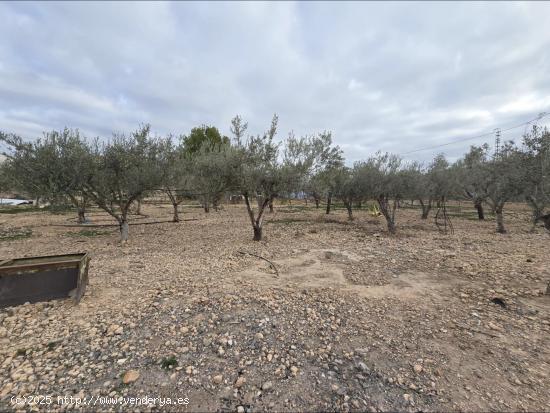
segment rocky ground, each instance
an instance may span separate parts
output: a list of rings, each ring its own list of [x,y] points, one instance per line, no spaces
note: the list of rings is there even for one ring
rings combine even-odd
[[[130,243],[120,246],[116,227],[85,229],[66,225],[74,223],[74,215],[39,212],[0,215],[1,230],[11,235],[0,240],[0,260],[21,256],[90,252],[90,283],[79,306],[67,300],[30,304],[0,310],[0,410],[105,410],[128,411],[158,410],[181,411],[550,411],[550,295],[543,294],[550,277],[549,236],[542,227],[530,232],[529,212],[519,205],[507,210],[508,235],[496,234],[494,220],[477,222],[468,211],[453,219],[455,234],[439,234],[432,219],[421,221],[417,209],[398,210],[398,236],[387,235],[383,219],[358,210],[352,223],[341,209],[328,216],[313,208],[278,206],[266,219],[263,242],[254,242],[244,205],[225,206],[222,211],[205,214],[199,208],[184,207],[182,223],[137,224],[170,217],[169,206],[143,206],[149,218],[136,219],[130,230]],[[110,223],[107,216],[95,210],[90,216],[93,223]],[[158,398],[143,406],[119,397]]]

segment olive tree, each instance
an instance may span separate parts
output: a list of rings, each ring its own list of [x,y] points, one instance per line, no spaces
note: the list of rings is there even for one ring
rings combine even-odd
[[[533,125],[532,130],[523,136],[523,144],[524,148],[523,155],[523,165],[525,169],[525,178],[524,195],[528,205],[532,208],[533,226],[545,214],[545,210],[550,204],[550,130]]]
[[[334,195],[344,203],[348,216],[348,220],[353,220],[353,205],[359,203],[364,199],[368,198],[368,182],[369,176],[365,172],[364,164],[360,162],[356,162],[353,167],[354,168],[343,167],[336,169],[333,175],[335,184]]]
[[[424,169],[420,163],[416,162],[411,162],[402,170],[401,177],[403,184],[407,191],[407,197],[413,201],[418,200],[421,206],[421,219],[427,219],[434,203],[434,197],[432,185],[431,185],[429,172]]]
[[[488,153],[489,149],[489,145],[485,144],[481,146],[471,146],[469,152],[464,155],[463,159],[458,160],[453,166],[453,174],[456,186],[462,190],[458,191],[467,199],[472,201],[478,215],[479,220],[485,220],[483,204],[486,199],[488,190],[487,169],[485,166],[489,157]]]
[[[465,157],[463,164],[463,175],[466,185],[466,190],[487,203],[496,217],[497,232],[506,234],[503,211],[506,203],[511,200],[517,199],[523,192],[525,185],[525,175],[526,171],[524,167],[523,155],[512,142],[506,142],[498,155],[490,156],[488,152],[488,146],[477,147],[473,146]]]
[[[245,137],[247,126],[238,115],[233,119],[231,130],[234,136],[234,148],[232,159],[232,167],[233,183],[240,191],[243,196],[254,234],[253,240],[258,241],[262,240],[262,227],[265,210],[269,203],[280,191],[282,182],[280,166],[278,162],[279,145],[273,141],[277,131],[278,118],[274,114],[269,130],[262,135]],[[252,207],[251,198],[256,198],[257,208]]]
[[[282,171],[284,183],[288,192],[300,192],[312,194],[318,209],[321,197],[326,188],[325,181],[323,177],[325,171],[331,168],[335,168],[343,165],[342,150],[337,146],[333,146],[330,132],[325,131],[315,136],[308,136],[297,138],[291,134],[285,142],[283,153]]]
[[[406,192],[405,179],[406,174],[401,169],[402,160],[397,156],[387,153],[378,153],[361,164],[362,173],[362,179],[365,184],[365,191],[373,196],[377,201],[380,211],[386,220],[388,230],[390,234],[396,233],[396,223],[395,216],[398,203],[404,196]]]
[[[45,167],[48,163],[45,159],[45,154],[41,151],[36,151],[36,146],[41,146],[40,143],[31,143],[23,141],[23,139],[17,135],[0,132],[0,140],[7,145],[7,149],[2,153],[6,158],[2,166],[5,181],[6,185],[10,190],[20,192],[36,200],[40,198],[48,197],[52,192],[48,171]]]
[[[428,187],[431,197],[436,200],[438,207],[445,203],[454,192],[454,188],[451,168],[450,170],[450,165],[443,154],[437,154],[430,164],[427,173]]]
[[[317,209],[319,205],[321,197],[326,196],[327,200],[327,213],[330,213],[332,194],[335,188],[334,181],[338,172],[344,165],[343,152],[339,146],[332,144],[332,133],[326,131],[312,138],[309,142],[309,149],[308,154],[311,163],[308,175],[306,179],[306,185],[305,190],[313,196]]]
[[[93,173],[93,166],[85,139],[81,138],[78,130],[65,128],[62,132],[54,131],[45,133],[43,138],[30,143],[25,143],[21,138],[14,135],[0,134],[0,140],[9,145],[10,151],[6,153],[7,159],[5,170],[15,188],[32,195],[36,198],[42,198],[54,203],[65,198],[69,200],[78,211],[78,223],[86,222],[85,212],[89,204],[89,199],[83,185],[88,182]]]
[[[214,146],[206,143],[190,158],[188,158],[189,166],[189,184],[194,196],[198,198],[202,204],[205,212],[209,212],[211,205],[217,210],[225,192],[232,186],[232,170],[233,150],[229,143],[224,143]]]
[[[162,177],[159,160],[161,149],[157,140],[150,136],[150,125],[145,125],[129,136],[122,134],[116,134],[109,142],[101,144],[97,139],[93,146],[90,155],[94,163],[94,174],[84,186],[85,191],[92,200],[118,222],[122,242],[128,241],[129,233],[128,217],[131,204],[147,191],[156,189],[160,183],[158,178]]]
[[[159,149],[158,154],[158,165],[160,172],[159,180],[160,182],[160,188],[168,197],[173,209],[173,213],[172,222],[180,222],[179,211],[179,206],[188,194],[188,189],[190,177],[190,163],[182,144],[178,145],[174,144],[172,135],[166,138],[158,140]]]

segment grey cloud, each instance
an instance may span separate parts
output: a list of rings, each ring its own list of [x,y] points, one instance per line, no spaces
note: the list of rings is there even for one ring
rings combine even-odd
[[[128,3],[53,3],[4,3],[0,3],[0,38],[0,128],[32,138],[51,128],[78,127],[90,136],[110,136],[112,131],[132,130],[143,122],[150,122],[158,133],[184,133],[199,123],[215,124],[228,135],[230,118],[238,113],[249,121],[251,133],[266,130],[273,112],[279,113],[282,138],[292,129],[297,135],[332,130],[335,141],[343,147],[350,162],[366,157],[380,149],[399,153],[489,131],[528,119],[542,111],[550,111],[550,28],[545,20],[550,10],[549,3]],[[409,156],[424,161],[442,150],[453,158],[467,149],[468,142]],[[520,129],[509,135],[515,138],[524,131]]]

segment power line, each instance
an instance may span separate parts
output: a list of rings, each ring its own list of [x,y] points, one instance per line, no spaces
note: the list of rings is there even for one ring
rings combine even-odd
[[[447,146],[480,138],[494,135],[496,128],[493,131],[470,137],[443,144],[427,147],[422,148],[399,154],[401,155],[407,155],[413,153]],[[517,125],[504,129],[497,128],[500,133],[512,130],[524,126],[528,125],[535,121],[541,120],[545,117],[550,115],[550,113],[542,112],[535,118]]]

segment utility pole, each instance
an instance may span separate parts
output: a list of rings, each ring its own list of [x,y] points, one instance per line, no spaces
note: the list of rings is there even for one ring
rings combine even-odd
[[[500,128],[496,128],[494,129],[495,135],[495,143],[494,154],[494,158],[498,158],[500,153],[500,142],[501,130]]]

